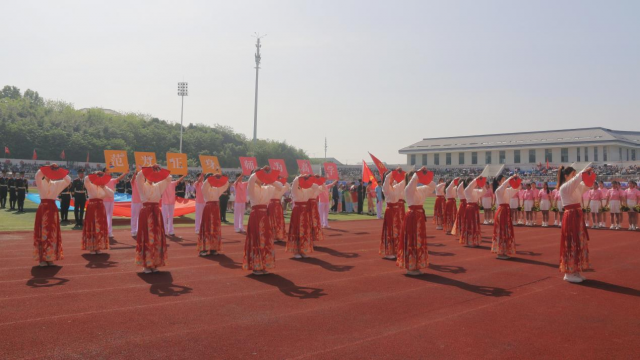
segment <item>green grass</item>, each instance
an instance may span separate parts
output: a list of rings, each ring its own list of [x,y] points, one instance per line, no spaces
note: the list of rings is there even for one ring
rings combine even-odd
[[[24,231],[33,230],[33,227],[37,205],[29,200],[25,200],[25,213],[18,213],[4,209],[0,209],[0,232],[7,231]],[[376,216],[353,214],[335,214],[329,213],[329,221],[340,221],[369,220],[376,219]],[[195,213],[174,218],[174,227],[193,227],[195,223]],[[130,218],[116,218],[113,219],[114,229],[128,229],[130,226]],[[435,198],[431,197],[425,201],[425,211],[427,216],[432,216]],[[73,230],[74,222],[73,211],[69,213],[70,224],[60,226],[63,231],[82,231],[77,229]],[[227,213],[227,220],[233,223],[233,213]],[[290,210],[285,216],[285,222],[289,221]],[[368,210],[366,202],[364,205],[364,213]],[[248,215],[245,215],[244,223],[246,224],[248,220]],[[38,192],[35,189],[29,192]],[[223,226],[231,226],[229,223]]]

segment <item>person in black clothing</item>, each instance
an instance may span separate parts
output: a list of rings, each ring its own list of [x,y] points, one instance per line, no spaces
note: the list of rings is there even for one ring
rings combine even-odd
[[[83,225],[84,212],[86,200],[86,190],[84,184],[84,169],[78,169],[78,178],[74,179],[71,185],[71,191],[73,195],[74,201],[74,216],[76,223],[75,227],[82,227]]]
[[[335,213],[336,213],[338,209],[339,195],[339,191],[338,186],[333,186],[331,190],[332,192],[333,206],[331,207],[331,211]]]
[[[221,222],[225,223],[229,223],[228,222],[226,218],[227,208],[230,195],[230,190],[228,186],[227,189],[220,195],[219,200],[220,214],[221,218]]]
[[[9,178],[7,176],[7,171],[3,169],[2,172],[2,176],[0,176],[0,208],[6,208],[6,203],[8,191],[8,182]]]
[[[119,193],[125,193],[125,181],[121,179],[122,180],[118,181],[115,187],[116,192]]]
[[[186,189],[184,181],[180,181],[176,186],[175,189],[175,193],[176,197],[186,198],[185,197],[185,193],[186,193],[185,189]]]
[[[60,221],[66,223],[68,223],[68,213],[70,206],[72,184],[69,184],[60,194],[59,196],[60,200]]]
[[[357,187],[357,195],[358,199],[357,204],[357,213],[362,215],[363,211],[363,203],[366,189],[362,182],[360,181],[358,186]]]
[[[26,194],[28,191],[28,180],[24,176],[25,172],[21,170],[20,176],[15,182],[17,197],[17,205],[19,213],[24,213],[24,205]]]
[[[134,176],[129,176],[128,175],[127,180],[125,183],[125,193],[131,195],[132,195],[132,191],[131,180],[133,177]]]
[[[11,173],[9,178],[7,182],[9,194],[9,198],[10,210],[15,210],[16,200],[17,199],[16,192],[16,180],[13,173]]]

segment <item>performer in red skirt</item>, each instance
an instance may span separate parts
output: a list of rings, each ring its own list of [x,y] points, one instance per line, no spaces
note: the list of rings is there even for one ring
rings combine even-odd
[[[275,269],[275,250],[273,246],[273,235],[271,225],[267,211],[267,205],[270,201],[274,192],[282,190],[282,184],[271,177],[276,173],[271,173],[270,166],[265,166],[252,174],[249,179],[247,187],[247,194],[251,204],[251,210],[248,223],[243,260],[243,269],[253,271],[253,275],[262,275],[269,274],[268,270]]]
[[[87,204],[82,235],[82,250],[89,250],[91,254],[99,254],[102,250],[109,249],[109,233],[106,210],[102,199],[115,196],[113,190],[107,186],[111,179],[111,175],[100,171],[93,176],[89,175],[84,178],[85,187],[89,196],[89,200]]]
[[[495,194],[498,207],[494,219],[494,223],[491,252],[497,254],[497,259],[509,259],[509,255],[516,254],[515,234],[511,214],[510,201],[514,194],[517,194],[520,188],[520,182],[517,182],[517,187],[511,187],[512,180],[517,181],[517,176],[512,176],[506,180],[502,174],[493,179],[492,187]]]
[[[445,207],[446,202],[445,197],[445,190],[446,184],[444,179],[440,178],[437,185],[435,189],[436,195],[436,200],[434,206],[434,210],[433,221],[436,225],[436,230],[443,230]]]
[[[269,203],[267,211],[271,226],[274,239],[275,242],[283,242],[287,239],[284,215],[284,210],[282,206],[282,196],[290,189],[289,185],[284,178],[279,178],[278,181],[283,187],[275,190]]]
[[[171,181],[170,172],[156,164],[150,168],[145,168],[137,174],[135,184],[138,188],[139,193],[143,206],[140,212],[139,217],[136,252],[136,264],[143,267],[143,273],[159,272],[158,267],[165,266],[167,258],[167,250],[166,237],[160,204],[161,197],[164,191]]]
[[[389,171],[384,178],[382,189],[386,199],[387,205],[384,215],[379,254],[384,256],[385,259],[396,259],[403,221],[402,212],[399,207],[403,206],[398,202],[400,198],[400,192],[404,192],[405,184],[404,178],[398,183],[394,178],[394,172]]]
[[[303,258],[309,258],[308,254],[313,253],[313,242],[311,232],[312,223],[310,216],[308,197],[311,193],[302,188],[300,182],[301,179],[307,182],[311,182],[309,175],[297,176],[292,183],[291,188],[291,194],[294,205],[291,215],[288,234],[288,238],[286,247],[286,251],[294,254],[294,258],[298,259]],[[314,182],[310,188],[319,187]]]
[[[456,198],[456,185],[460,178],[456,178],[446,184],[445,196],[446,200],[444,213],[443,216],[443,228],[446,234],[450,235],[456,220],[457,213]]]
[[[68,171],[59,168],[56,163],[50,166],[41,168],[35,175],[35,181],[40,195],[41,201],[37,209],[34,226],[34,260],[38,261],[40,266],[49,266],[54,265],[54,261],[63,260],[63,252],[58,209],[54,201],[62,191],[71,183],[71,179],[68,175]],[[51,178],[43,173],[46,172]]]
[[[564,212],[562,220],[560,252],[560,272],[564,273],[564,280],[573,283],[579,283],[587,279],[580,273],[590,267],[588,245],[589,237],[580,203],[583,194],[592,186],[595,181],[595,173],[592,173],[592,169],[588,168],[576,174],[575,168],[561,166],[558,170],[558,184],[560,196],[564,207]],[[591,183],[586,185],[583,181],[583,174],[584,172]]]
[[[461,239],[466,225],[465,220],[467,201],[464,192],[466,186],[470,180],[464,180],[460,179],[456,188],[456,192],[459,202],[460,202],[456,217],[455,228],[454,230],[459,239]]]
[[[322,225],[318,208],[318,197],[325,183],[317,183],[318,187],[309,188],[304,191],[309,193],[308,198],[309,207],[308,208],[309,214],[311,221],[311,233],[313,243],[323,241],[324,237]],[[314,177],[317,181],[321,179],[319,175],[314,175]]]
[[[226,176],[207,174],[206,180],[202,184],[201,190],[205,205],[202,214],[201,224],[198,233],[198,238],[197,249],[200,256],[214,255],[222,250],[221,223],[219,200],[220,196],[226,191],[229,186],[228,180]]]
[[[464,222],[465,222],[464,228],[460,238],[460,243],[472,247],[478,247],[481,240],[481,234],[479,208],[479,199],[483,196],[485,191],[484,184],[478,184],[478,180],[486,181],[486,178],[479,177],[470,181],[464,191],[464,192],[467,203],[465,210]]]
[[[428,267],[428,257],[426,227],[426,218],[423,206],[426,197],[434,191],[436,184],[432,181],[427,185],[416,186],[419,181],[417,173],[409,173],[410,179],[405,189],[405,196],[409,209],[405,216],[401,233],[396,265],[406,270],[408,275],[418,275],[423,274],[421,270]],[[426,168],[424,166],[418,171],[426,175]],[[432,172],[430,176],[432,179]]]

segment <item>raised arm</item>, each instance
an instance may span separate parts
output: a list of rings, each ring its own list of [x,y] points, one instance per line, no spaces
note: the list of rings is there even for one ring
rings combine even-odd
[[[43,175],[41,170],[38,170],[35,175],[35,182],[37,187],[40,188],[40,187],[42,183],[42,179],[44,175]]]

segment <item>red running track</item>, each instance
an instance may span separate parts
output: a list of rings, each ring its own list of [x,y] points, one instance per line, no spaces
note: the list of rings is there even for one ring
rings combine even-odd
[[[294,260],[278,245],[276,275],[254,277],[241,269],[244,237],[224,226],[224,254],[204,259],[197,256],[193,231],[182,227],[169,243],[169,265],[163,273],[142,275],[134,265],[134,241],[125,230],[115,232],[116,240],[108,253],[92,257],[80,251],[80,231],[64,232],[65,259],[56,268],[33,267],[31,233],[0,233],[0,358],[167,359],[196,358],[221,359],[427,359],[637,359],[640,342],[640,232],[591,230],[591,259],[594,270],[585,274],[590,279],[580,285],[563,282],[558,271],[559,229],[517,227],[518,256],[508,261],[496,260],[489,252],[491,227],[483,226],[483,247],[466,249],[428,223],[431,268],[420,278],[407,277],[393,263],[378,256],[380,221],[335,222],[310,260]]]

